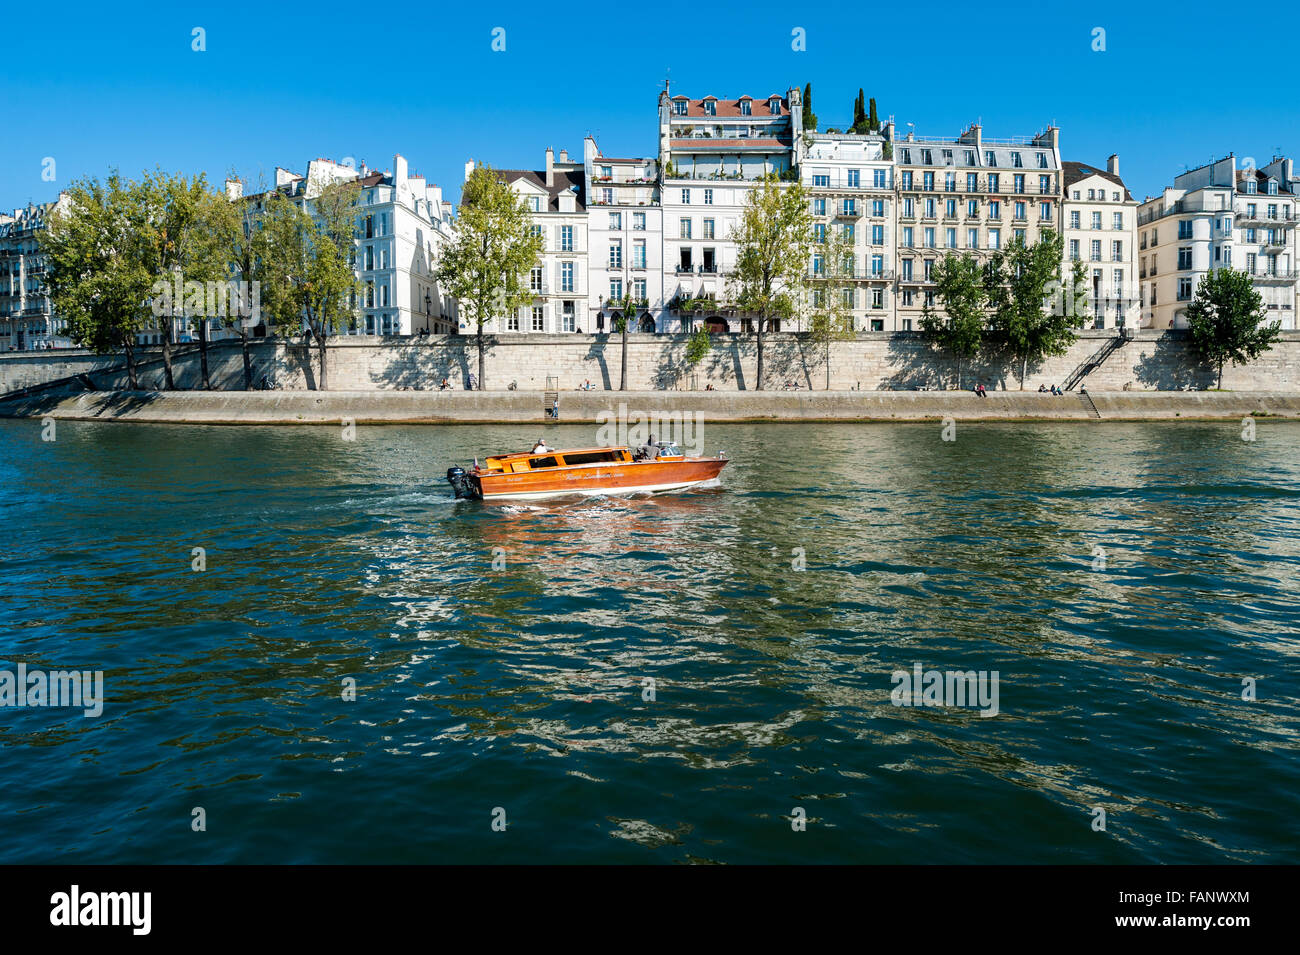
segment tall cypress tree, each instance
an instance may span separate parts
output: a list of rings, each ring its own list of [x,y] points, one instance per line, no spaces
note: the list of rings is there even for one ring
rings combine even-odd
[[[868,132],[879,132],[880,126],[877,110],[876,100],[871,97],[869,107]]]
[[[866,120],[864,104],[864,91],[860,88],[854,103],[854,118],[852,128],[852,132],[861,132]]]
[[[812,90],[810,82],[805,85],[802,109],[802,123],[804,130],[813,131],[817,129],[817,119],[816,115],[812,110]]]

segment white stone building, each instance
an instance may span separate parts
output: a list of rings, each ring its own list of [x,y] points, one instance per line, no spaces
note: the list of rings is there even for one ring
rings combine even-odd
[[[662,172],[663,258],[664,294],[668,301],[669,320],[659,322],[659,331],[680,331],[690,328],[697,316],[713,331],[752,330],[752,319],[725,308],[728,280],[737,260],[731,231],[738,225],[750,191],[762,176],[775,174],[790,182],[797,176],[797,144],[802,140],[801,91],[793,87],[783,96],[775,93],[758,100],[746,95],[730,101],[707,96],[699,100],[662,91],[659,98],[659,165]],[[676,305],[689,299],[718,302],[718,306],[686,315]],[[779,320],[771,322],[772,331],[780,330]]]
[[[61,192],[57,201],[14,210],[12,215],[0,214],[0,351],[22,351],[72,347],[66,332],[66,324],[53,314],[44,279],[47,270],[46,257],[40,250],[39,236],[55,208],[65,208],[68,202],[67,194]]]
[[[1159,329],[1187,327],[1186,309],[1203,277],[1213,269],[1232,268],[1250,273],[1272,319],[1279,321],[1283,329],[1295,329],[1298,284],[1296,230],[1297,203],[1300,187],[1291,160],[1280,156],[1263,168],[1240,167],[1233,154],[1180,175],[1159,196],[1146,199],[1138,209],[1138,257],[1143,307],[1143,326]]]
[[[1063,234],[1066,277],[1071,277],[1075,262],[1083,262],[1087,271],[1089,328],[1137,328],[1140,315],[1139,297],[1135,268],[1137,203],[1119,176],[1118,156],[1110,155],[1105,169],[1073,161],[1064,161]]]
[[[929,275],[940,255],[970,252],[983,260],[1019,235],[1032,245],[1047,230],[1061,230],[1062,167],[1059,149],[1059,130],[1052,125],[1033,138],[985,139],[980,125],[973,125],[955,139],[918,138],[911,132],[893,145],[898,196],[897,243],[897,331],[916,331],[926,303],[939,313],[943,312]]]
[[[359,169],[319,157],[309,162],[304,176],[276,167],[274,190],[308,207],[330,183],[354,182],[361,191],[354,268],[363,288],[356,319],[338,335],[405,335],[454,332],[456,325],[456,303],[442,294],[435,275],[443,250],[452,237],[452,205],[443,199],[440,186],[427,183],[423,176],[410,173],[407,159],[397,154],[392,171],[371,171],[363,162]],[[262,209],[266,194],[244,195],[241,182],[226,180],[228,197],[249,202]],[[217,329],[212,334],[213,340],[236,335],[235,331]],[[188,340],[193,333],[185,328],[178,340]]]
[[[622,317],[621,304],[629,294],[637,303],[629,331],[650,332],[667,329],[667,314],[664,296],[663,239],[663,213],[658,182],[658,164],[653,158],[618,158],[602,156],[593,137],[584,140],[584,170],[588,194],[589,278],[588,331],[614,331],[614,320]]]
[[[526,203],[533,220],[533,228],[543,236],[544,248],[542,262],[530,272],[529,280],[534,296],[533,302],[513,315],[493,318],[484,324],[484,332],[568,333],[593,331],[594,314],[588,303],[592,293],[588,273],[589,258],[588,227],[583,163],[570,160],[567,151],[562,151],[558,162],[549,146],[546,150],[544,168],[540,170],[501,169],[496,171]],[[461,333],[472,334],[478,329],[462,322]],[[467,179],[474,167],[471,160],[465,166]]]
[[[854,250],[850,286],[843,290],[852,314],[855,331],[891,331],[895,329],[895,212],[896,202],[893,161],[885,156],[893,135],[893,123],[886,123],[882,134],[810,133],[803,138],[808,141],[799,164],[800,180],[811,196],[815,236],[820,242],[830,229],[843,232]],[[812,266],[814,280],[825,268],[821,253],[815,251]]]

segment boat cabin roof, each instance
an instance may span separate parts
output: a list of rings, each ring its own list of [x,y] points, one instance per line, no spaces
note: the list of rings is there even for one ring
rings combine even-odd
[[[626,447],[555,449],[543,453],[517,452],[487,457],[484,470],[493,471],[521,471],[601,463],[627,463],[633,460],[630,450]]]

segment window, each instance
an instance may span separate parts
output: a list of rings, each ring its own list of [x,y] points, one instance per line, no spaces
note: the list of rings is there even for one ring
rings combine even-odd
[[[871,275],[878,276],[883,274],[884,259],[882,254],[873,254],[871,257]]]
[[[935,261],[934,259],[925,259],[923,265],[923,279],[927,281],[932,281],[932,274]]]
[[[609,250],[608,267],[612,269],[622,269],[622,244],[621,240],[613,240],[609,246]]]
[[[957,188],[957,174],[954,172],[945,173],[945,192],[955,192]]]
[[[928,191],[934,190],[935,186],[934,172],[923,172],[923,188]]]
[[[776,97],[772,97],[768,102],[769,112],[774,115],[778,115],[780,113],[781,105],[781,100]]]
[[[691,190],[684,187],[681,191],[681,204],[686,205],[691,204]]]
[[[910,196],[903,201],[903,218],[914,218],[914,201]]]
[[[613,203],[613,189],[607,187],[601,189],[601,202],[607,205]]]
[[[636,212],[632,214],[632,227],[634,231],[645,231],[646,227],[646,213]]]
[[[814,275],[818,275],[822,274],[824,270],[823,257],[819,251],[813,254],[812,269]]]
[[[957,229],[949,227],[945,231],[945,248],[954,249],[957,247],[957,238],[956,240]]]
[[[913,277],[913,259],[909,258],[902,261],[902,276],[904,280],[911,280]]]
[[[742,99],[739,104],[741,115],[751,115],[752,111],[750,101],[746,99]]]
[[[574,251],[573,244],[573,226],[566,225],[560,227],[560,250],[563,252],[570,252]]]
[[[705,218],[703,221],[703,232],[702,237],[705,239],[711,239],[715,238],[715,220],[712,218]]]
[[[853,245],[855,241],[855,229],[854,225],[850,223],[846,223],[842,229],[842,234],[846,244]]]
[[[1039,168],[1048,168],[1048,162],[1046,153],[1040,152],[1037,155],[1037,163]]]
[[[1101,249],[1101,240],[1092,240],[1090,243],[1090,260],[1094,262],[1099,262],[1102,260]]]
[[[814,225],[813,230],[814,238],[817,243],[825,243],[826,239],[826,224],[819,223]]]
[[[979,200],[975,199],[969,199],[967,205],[967,218],[977,218],[979,214]]]
[[[679,221],[679,237],[683,239],[690,239],[692,236],[691,223],[691,219],[687,218],[681,218]]]
[[[1050,194],[1052,190],[1051,175],[1040,175],[1040,194]]]
[[[876,245],[884,245],[884,226],[879,224],[871,226],[871,244]]]
[[[1045,222],[1051,222],[1053,218],[1052,209],[1052,204],[1049,202],[1042,202],[1040,205],[1040,221]]]
[[[905,191],[913,191],[913,174],[909,169],[902,172],[902,182],[901,189]]]
[[[972,228],[968,229],[967,242],[967,247],[970,249],[979,249],[979,230],[976,228]]]
[[[518,332],[520,329],[520,321],[518,312],[507,317],[506,329],[507,331]],[[371,320],[368,318],[368,332],[371,327]]]
[[[687,113],[688,101],[685,99],[674,100],[674,111],[676,115],[686,115]]]
[[[716,115],[716,101],[707,98],[703,103],[703,112],[707,115]]]
[[[966,190],[968,192],[974,192],[978,191],[978,173],[967,173]]]
[[[874,217],[884,217],[885,213],[885,200],[881,199],[874,199],[872,202],[872,208],[871,215]]]
[[[563,262],[561,265],[561,291],[566,292],[574,292],[574,263],[570,262]]]
[[[642,239],[635,239],[633,247],[633,259],[632,264],[633,268],[642,269],[646,269],[646,240]]]
[[[713,205],[713,189],[707,187],[704,191],[704,205]]]
[[[633,297],[637,302],[643,302],[647,300],[647,284],[644,278],[633,279],[632,285]]]
[[[997,167],[996,155],[994,151],[990,150],[985,150],[985,165],[989,167]]]
[[[964,154],[965,158],[965,164],[968,166],[976,166],[976,155],[975,151],[971,149],[967,149]]]
[[[844,198],[842,201],[842,213],[845,215],[852,215],[856,214],[856,200],[853,198]]]
[[[1119,231],[1123,229],[1123,212],[1117,212],[1113,214],[1113,230]]]
[[[1079,261],[1080,253],[1080,249],[1079,240],[1075,239],[1071,239],[1069,242],[1069,257],[1070,261]]]
[[[529,287],[532,292],[539,292],[543,291],[543,280],[544,270],[540,267],[530,270],[530,282]]]
[[[999,191],[1000,178],[1000,174],[994,173],[988,174],[988,191],[995,193]]]
[[[991,200],[989,203],[989,208],[988,217],[993,220],[1001,219],[1000,208],[1000,201],[996,200]]]
[[[534,196],[529,198],[529,209],[533,212],[542,212],[541,197]]]
[[[1001,248],[1000,237],[1000,229],[996,228],[989,229],[989,239],[988,246],[990,249],[997,250]]]
[[[533,306],[531,310],[531,330],[534,332],[540,332],[544,331],[544,306]]]
[[[1019,151],[1012,153],[1012,165],[1016,168],[1023,168],[1022,155]]]
[[[887,172],[885,169],[877,168],[873,170],[873,186],[876,188],[887,188]]]
[[[621,230],[621,212],[611,212],[609,215],[609,229],[614,230]]]
[[[1245,192],[1248,194],[1257,194],[1257,186],[1256,182],[1252,180],[1245,181]]]
[[[623,282],[621,278],[612,278],[609,283],[610,293],[610,299],[611,303],[617,303],[622,301],[623,297]]]
[[[830,178],[829,174],[820,175],[815,173],[813,176],[813,184],[814,188],[829,188],[830,184]]]
[[[573,332],[575,329],[575,303],[571,300],[565,300],[562,304],[562,330],[566,332]]]
[[[935,229],[931,227],[925,228],[925,247],[930,248],[935,248]]]
[[[860,188],[860,169],[849,169],[847,172],[847,188]]]
[[[956,204],[957,200],[953,199],[948,199],[945,203],[945,216],[948,218],[955,218],[957,214],[957,209]]]
[[[1180,301],[1186,301],[1192,299],[1192,280],[1189,278],[1178,278],[1177,299]]]
[[[1191,220],[1181,220],[1179,223],[1178,239],[1189,239],[1193,237],[1193,224]]]
[[[903,246],[909,248],[914,247],[914,228],[910,226],[903,227]]]
[[[1123,244],[1122,240],[1116,240],[1112,242],[1112,261],[1123,261]]]
[[[1189,246],[1178,249],[1178,270],[1186,270],[1192,268],[1192,250]]]
[[[1099,212],[1093,212],[1091,215],[1091,228],[1094,230],[1100,230],[1102,226],[1102,214]]]
[[[1071,211],[1070,216],[1070,228],[1075,230],[1080,229],[1080,211]]]

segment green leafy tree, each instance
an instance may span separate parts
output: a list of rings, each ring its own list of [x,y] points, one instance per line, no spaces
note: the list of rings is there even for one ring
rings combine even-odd
[[[935,285],[935,294],[943,309],[943,315],[936,314],[927,303],[919,323],[923,338],[928,344],[949,354],[957,360],[957,389],[963,388],[962,372],[965,365],[974,360],[985,345],[989,298],[985,282],[985,268],[973,254],[966,253],[945,255],[935,262],[931,275]]]
[[[318,390],[328,390],[327,341],[329,334],[354,322],[360,288],[354,270],[359,190],[355,183],[341,182],[328,185],[306,207],[277,191],[270,192],[262,216],[264,265],[269,282],[262,287],[263,309],[275,327],[290,334],[301,331],[306,341],[316,345],[320,364]]]
[[[1064,354],[1077,339],[1076,331],[1087,319],[1075,309],[1060,306],[1059,295],[1065,284],[1062,280],[1062,237],[1047,229],[1039,241],[1029,245],[1021,236],[991,257],[986,275],[986,289],[991,307],[990,336],[992,343],[1019,364],[1020,390],[1024,389],[1029,363]]]
[[[822,247],[822,268],[812,279],[812,314],[809,327],[811,339],[823,350],[826,376],[826,389],[830,390],[831,374],[830,348],[833,342],[852,339],[854,335],[852,308],[847,296],[853,292],[855,271],[854,248],[842,229],[832,229]]]
[[[135,186],[143,212],[143,225],[140,235],[143,265],[159,289],[169,289],[178,276],[183,283],[225,282],[229,277],[229,236],[222,232],[214,233],[219,216],[214,203],[225,202],[210,191],[205,174],[189,177],[160,171],[146,172]],[[154,295],[154,309],[162,343],[165,389],[175,389],[172,348],[175,343],[177,320],[195,319],[199,330],[204,389],[208,387],[206,341],[207,315],[206,295],[183,294],[178,302],[166,291],[161,302]]]
[[[704,324],[693,329],[687,340],[685,355],[688,366],[693,370],[707,356],[712,347],[712,336]]]
[[[619,390],[625,392],[627,380],[627,355],[629,326],[634,319],[637,303],[629,288],[625,293],[623,298],[616,307],[620,310],[620,317],[613,320],[614,324],[621,337],[621,361]]]
[[[458,213],[455,241],[444,251],[438,277],[446,291],[458,300],[460,312],[475,323],[477,330],[478,368],[478,388],[485,388],[484,326],[494,316],[507,315],[530,303],[534,296],[527,283],[527,274],[539,263],[543,248],[543,237],[531,230],[531,218],[523,200],[488,166],[478,165],[466,180]]]
[[[768,175],[749,191],[740,221],[732,230],[731,237],[737,251],[737,263],[731,279],[732,296],[738,308],[757,317],[757,355],[756,390],[763,390],[764,362],[764,338],[769,320],[790,319],[797,315],[808,286],[807,270],[812,248],[812,219],[808,195],[800,183],[782,184],[775,175]]]
[[[873,133],[880,131],[880,124],[877,109],[876,99],[871,98],[869,104],[869,112],[867,120],[867,131]]]
[[[222,227],[231,237],[230,243],[232,268],[235,278],[243,284],[244,292],[248,297],[225,324],[235,329],[240,337],[245,390],[253,390],[253,374],[249,343],[249,326],[255,325],[260,316],[261,289],[270,283],[268,269],[275,259],[267,251],[267,234],[263,229],[256,203],[251,197],[226,203]]]
[[[817,128],[817,115],[813,112],[812,101],[812,88],[810,82],[805,85],[804,94],[802,100],[802,126],[805,131],[815,131]]]
[[[850,128],[851,132],[856,133],[865,132],[867,120],[864,99],[864,91],[860,88],[854,102],[854,113],[853,122]]]
[[[1222,388],[1222,374],[1225,363],[1246,364],[1271,348],[1279,339],[1280,322],[1264,323],[1267,318],[1267,308],[1248,273],[1231,269],[1220,269],[1206,274],[1199,283],[1193,300],[1186,310],[1193,353],[1216,369],[1217,387]]]
[[[53,311],[65,319],[71,340],[100,354],[124,350],[131,391],[139,388],[135,350],[135,336],[152,322],[148,302],[153,277],[145,266],[141,238],[146,226],[138,189],[114,171],[102,182],[91,178],[76,182],[68,189],[68,204],[54,213],[41,243],[50,268],[46,280]]]

